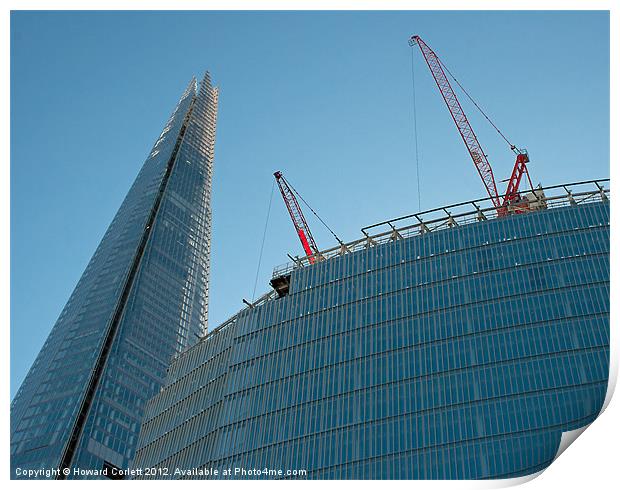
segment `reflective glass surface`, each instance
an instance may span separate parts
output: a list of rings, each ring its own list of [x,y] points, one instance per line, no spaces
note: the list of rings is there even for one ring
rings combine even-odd
[[[171,356],[197,341],[206,325],[211,217],[210,198],[218,92],[207,74],[199,86],[192,80],[164,128],[14,399],[11,406],[11,477],[17,477],[16,470],[57,468],[71,447],[70,467],[101,470],[105,463],[127,469],[134,455],[139,427],[146,401],[160,389]]]
[[[609,364],[609,201],[563,207],[475,223],[395,241],[327,260],[292,271],[289,295],[240,312],[235,321],[209,335],[172,361],[164,389],[148,403],[133,467],[159,469],[152,477],[186,478],[221,477],[228,467],[280,471],[306,470],[302,478],[331,479],[467,479],[512,477],[533,473],[551,464],[563,432],[587,425],[596,418],[606,394]],[[175,473],[194,469],[219,470],[219,475]]]

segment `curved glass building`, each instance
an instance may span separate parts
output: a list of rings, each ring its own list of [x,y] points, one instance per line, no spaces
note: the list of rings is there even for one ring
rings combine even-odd
[[[548,466],[556,454],[562,432],[582,427],[596,419],[606,395],[609,363],[609,219],[608,180],[535,190],[509,217],[497,218],[485,200],[435,210],[365,228],[363,239],[323,253],[313,265],[306,259],[276,271],[272,283],[275,290],[204,337],[172,361],[164,388],[148,403],[132,471],[137,478],[462,479],[503,478],[532,474]]]

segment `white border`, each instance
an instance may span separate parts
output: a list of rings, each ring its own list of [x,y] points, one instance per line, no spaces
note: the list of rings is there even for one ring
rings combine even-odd
[[[618,31],[618,5],[613,0],[570,0],[561,2],[548,0],[463,1],[447,0],[422,1],[389,0],[382,2],[369,0],[349,1],[290,1],[274,0],[266,1],[232,0],[227,2],[222,0],[201,2],[188,0],[143,2],[132,0],[93,1],[88,3],[71,0],[53,2],[8,0],[2,18],[1,54],[4,78],[1,100],[3,112],[0,146],[5,156],[2,160],[0,184],[0,226],[3,231],[0,242],[2,279],[0,286],[2,292],[0,313],[3,327],[2,364],[2,378],[6,384],[2,393],[4,443],[2,447],[1,464],[3,478],[8,479],[9,473],[9,334],[9,288],[10,256],[9,251],[10,159],[10,87],[9,80],[10,58],[10,10],[63,10],[67,9],[90,10],[114,9],[127,10],[373,10],[611,10],[611,66],[610,95],[611,110],[610,129],[611,135],[619,135],[618,118],[618,65],[620,41]],[[574,487],[608,488],[618,481],[617,440],[619,433],[619,402],[606,400],[609,405],[599,418],[579,438],[579,442],[568,449],[545,471],[530,484],[530,488],[539,488],[543,485]],[[499,486],[491,482],[438,482],[417,481],[413,482],[390,482],[389,485],[423,488],[487,488]],[[616,380],[618,354],[616,306],[612,300],[611,321],[611,354],[612,364],[610,379]],[[611,254],[612,271],[611,298],[620,298],[614,278],[618,277],[618,264],[615,253]],[[617,209],[612,198],[612,251],[618,243]],[[320,486],[362,485],[374,486],[375,482],[320,482]],[[291,482],[247,482],[254,487],[270,488],[275,485],[290,485]],[[618,140],[611,137],[611,162],[618,162]],[[233,485],[244,485],[239,482],[208,482],[208,486]],[[10,481],[11,486],[33,485],[46,483]],[[611,167],[611,180],[615,181],[618,167],[618,163]],[[183,483],[194,487],[205,483],[194,481]],[[317,484],[315,482],[296,482],[300,486]],[[133,482],[142,487],[154,483]],[[579,43],[579,32],[575,32],[575,43]],[[570,152],[570,141],[564,150]],[[156,486],[167,484],[163,482],[154,482]]]

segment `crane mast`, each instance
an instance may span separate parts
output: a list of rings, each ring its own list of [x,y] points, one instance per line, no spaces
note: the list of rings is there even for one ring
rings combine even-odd
[[[517,157],[511,176],[508,181],[507,190],[503,200],[502,207],[498,209],[498,214],[501,216],[508,214],[508,208],[511,204],[515,204],[519,199],[519,195],[518,191],[520,183],[524,174],[526,174],[531,188],[533,189],[533,185],[526,165],[529,161],[529,156],[525,150],[519,150]]]
[[[274,175],[280,191],[283,198],[292,221],[303,248],[310,263],[314,263],[319,253],[318,248],[309,228],[301,209],[292,189],[280,171],[276,171]]]

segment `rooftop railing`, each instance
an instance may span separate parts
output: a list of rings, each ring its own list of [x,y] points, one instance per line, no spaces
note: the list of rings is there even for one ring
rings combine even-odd
[[[325,250],[311,256],[293,257],[293,261],[277,267],[273,270],[273,278],[289,274],[295,269],[310,266],[324,260],[376,246],[388,242],[491,219],[502,219],[507,215],[528,213],[565,206],[574,206],[596,201],[609,200],[609,179],[599,179],[546,187],[540,187],[520,192],[520,200],[499,210],[493,206],[491,198],[485,198],[437,208],[396,218],[367,226],[361,229],[363,238]]]

